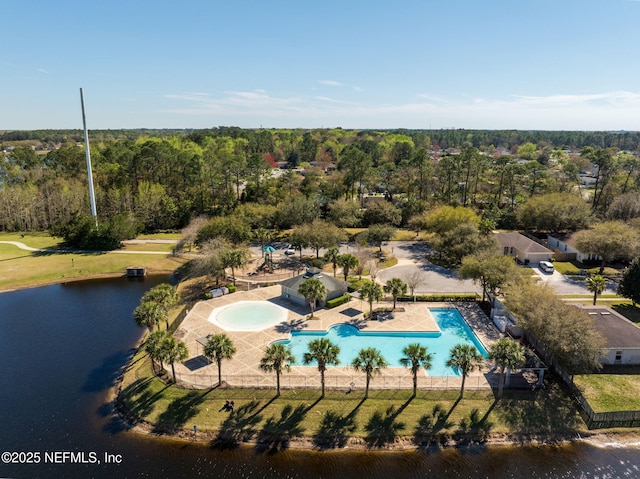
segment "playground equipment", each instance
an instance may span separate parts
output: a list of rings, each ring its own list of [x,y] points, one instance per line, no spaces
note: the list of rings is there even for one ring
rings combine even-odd
[[[262,264],[257,268],[257,272],[263,272],[273,273],[274,269],[279,269],[278,263],[273,260],[273,254],[276,249],[269,245],[263,247],[264,256],[264,260]]]

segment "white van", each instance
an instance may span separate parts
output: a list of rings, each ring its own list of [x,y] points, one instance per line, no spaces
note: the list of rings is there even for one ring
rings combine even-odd
[[[542,271],[546,273],[553,273],[554,271],[554,267],[552,263],[547,261],[540,261],[539,266]]]

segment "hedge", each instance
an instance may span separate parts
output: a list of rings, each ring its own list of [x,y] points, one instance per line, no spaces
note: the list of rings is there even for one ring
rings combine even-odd
[[[333,308],[346,303],[350,301],[351,297],[349,294],[345,294],[341,296],[330,300],[326,300],[326,307],[329,309]]]

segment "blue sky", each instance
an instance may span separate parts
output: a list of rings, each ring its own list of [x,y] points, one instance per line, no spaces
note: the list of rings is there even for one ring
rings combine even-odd
[[[251,0],[115,1],[104,2],[0,0],[2,16],[0,59],[0,129],[82,128],[79,88],[84,87],[89,128],[205,128],[228,125],[250,128],[436,128],[610,130],[640,130],[640,0],[441,0],[351,1]]]

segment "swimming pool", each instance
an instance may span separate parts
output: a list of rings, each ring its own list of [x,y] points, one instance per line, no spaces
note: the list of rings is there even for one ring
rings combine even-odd
[[[292,332],[289,340],[277,341],[290,346],[298,364],[301,364],[309,342],[314,339],[324,337],[340,347],[340,365],[348,366],[361,349],[371,347],[378,348],[391,367],[403,367],[400,363],[403,348],[412,343],[418,343],[428,348],[428,352],[433,355],[432,367],[427,373],[432,376],[446,376],[459,375],[455,369],[446,366],[446,362],[449,358],[450,351],[453,346],[460,343],[474,345],[483,356],[487,358],[487,351],[475,335],[457,309],[429,309],[441,332],[411,332],[407,331],[385,332],[366,332],[360,331],[355,327],[345,323],[336,324],[327,331],[302,331]]]
[[[288,310],[282,307],[267,301],[239,301],[235,303],[216,308],[212,311],[208,319],[212,323],[228,331],[260,331],[274,326],[288,319]]]

